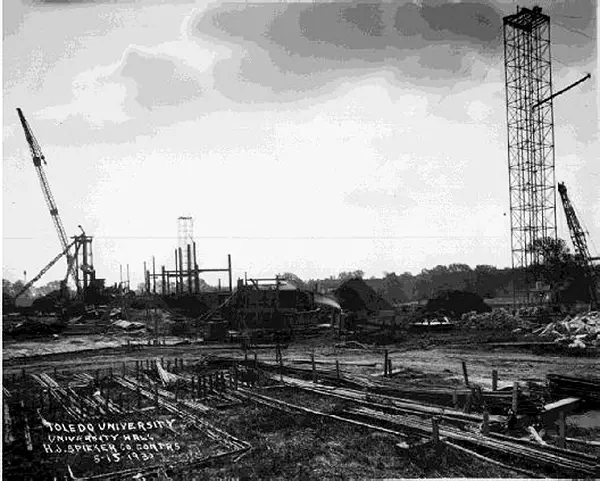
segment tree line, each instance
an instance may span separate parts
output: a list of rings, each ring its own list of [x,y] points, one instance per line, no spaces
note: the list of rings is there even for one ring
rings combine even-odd
[[[590,301],[589,288],[590,278],[586,277],[585,262],[571,253],[562,239],[547,238],[536,241],[531,248],[539,254],[540,262],[527,269],[500,268],[484,264],[473,267],[466,264],[456,263],[423,269],[416,275],[406,271],[398,274],[394,271],[384,273],[382,278],[373,277],[363,280],[378,293],[393,303],[404,303],[432,299],[443,292],[454,291],[463,291],[475,293],[485,299],[507,297],[512,297],[514,286],[520,287],[538,282],[549,289],[552,300],[567,304],[572,304],[578,301]],[[351,278],[364,278],[364,271],[358,271],[342,272],[338,275],[323,279],[311,279],[305,282],[291,273],[284,273],[284,277],[301,288],[323,292],[332,292],[345,280]],[[600,271],[596,268],[596,279],[600,279]]]

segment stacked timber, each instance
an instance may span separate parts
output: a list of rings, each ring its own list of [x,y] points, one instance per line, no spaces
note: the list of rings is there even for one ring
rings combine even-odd
[[[500,414],[505,414],[511,409],[513,396],[512,389],[499,391],[485,391],[463,388],[458,389],[441,387],[437,388],[380,385],[369,388],[371,392],[444,406],[453,406],[456,402],[463,407],[467,403],[467,398],[471,397],[471,408],[476,411],[481,411],[485,405],[491,413]],[[519,414],[534,415],[540,413],[543,405],[540,395],[519,390],[518,398]]]
[[[547,374],[549,388],[553,396],[557,397],[574,396],[591,402],[600,404],[600,379],[591,379],[553,374]]]
[[[382,431],[405,439],[412,438],[431,438],[435,441],[451,442],[453,446],[464,450],[474,456],[483,457],[487,460],[519,473],[537,477],[545,475],[564,477],[593,477],[599,475],[596,457],[575,451],[539,444],[494,433],[485,434],[476,429],[466,418],[462,426],[444,412],[441,416],[428,412],[402,408],[390,411],[387,406],[383,407],[377,403],[361,402],[331,414],[320,411],[304,406],[282,401],[273,397],[247,390],[239,390],[237,394],[255,402],[290,413],[297,412],[335,421],[353,424],[364,428]],[[322,389],[321,393],[326,395],[326,390]],[[432,422],[432,418],[439,420],[435,423]]]

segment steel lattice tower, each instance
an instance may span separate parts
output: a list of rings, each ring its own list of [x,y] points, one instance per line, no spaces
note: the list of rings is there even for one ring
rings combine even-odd
[[[504,33],[506,97],[507,107],[509,183],[511,224],[512,269],[525,269],[544,261],[532,247],[534,240],[550,237],[556,239],[556,202],[555,179],[554,128],[553,114],[550,39],[550,17],[541,13],[540,7],[518,9],[517,13],[503,18]]]
[[[182,216],[178,218],[178,248],[181,248],[182,252],[182,260],[184,267],[184,269],[188,262],[187,253],[187,245],[191,245],[193,242],[193,218]]]

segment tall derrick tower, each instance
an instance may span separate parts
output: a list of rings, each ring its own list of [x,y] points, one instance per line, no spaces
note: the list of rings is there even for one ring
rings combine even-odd
[[[515,14],[504,17],[505,78],[506,89],[510,209],[512,262],[513,269],[528,272],[530,267],[543,262],[541,255],[534,247],[535,241],[546,238],[556,239],[556,206],[555,175],[554,130],[550,37],[550,17],[543,14],[539,6],[532,9],[520,8]],[[515,285],[515,298],[528,299],[534,279],[529,278],[519,285]]]

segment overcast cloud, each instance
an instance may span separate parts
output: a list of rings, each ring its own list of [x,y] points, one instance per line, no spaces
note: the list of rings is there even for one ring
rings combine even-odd
[[[4,245],[4,274],[12,278],[38,270],[58,252],[59,244],[41,194],[14,108],[22,107],[49,161],[47,171],[68,232],[75,232],[78,223],[95,236],[95,258],[99,275],[115,281],[119,263],[131,263],[135,279],[141,279],[141,263],[154,254],[161,263],[171,257],[178,215],[193,215],[198,237],[359,237],[363,240],[268,240],[198,239],[203,265],[220,265],[231,251],[237,274],[271,275],[286,269],[308,278],[359,268],[374,276],[386,271],[415,271],[441,263],[459,262],[507,265],[510,261],[505,113],[502,31],[502,16],[515,12],[513,1],[479,2],[404,1],[393,3],[206,3],[117,0],[8,2],[3,3],[4,73]],[[600,239],[600,196],[598,192],[596,76],[555,101],[557,180],[565,181],[592,238]],[[541,2],[552,18],[553,81],[559,88],[596,69],[596,2]],[[565,238],[566,230],[559,205],[559,233]],[[48,274],[49,278],[62,277],[62,265]]]

